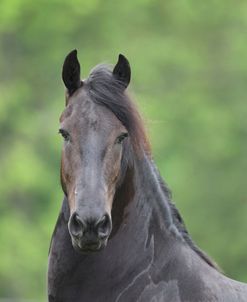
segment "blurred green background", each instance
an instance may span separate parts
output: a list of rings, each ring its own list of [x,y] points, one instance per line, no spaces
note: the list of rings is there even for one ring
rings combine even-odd
[[[50,238],[58,213],[63,195],[59,182],[59,171],[61,140],[57,133],[59,116],[64,107],[64,89],[61,79],[61,68],[65,55],[74,48],[78,48],[82,71],[82,77],[86,77],[93,66],[101,62],[115,63],[119,53],[126,54],[132,66],[132,83],[130,88],[145,119],[152,143],[155,160],[162,174],[172,190],[174,200],[181,213],[194,240],[218,262],[228,276],[247,282],[247,110],[247,1],[211,0],[206,1],[190,0],[128,0],[122,1],[104,0],[45,0],[41,1],[25,0],[0,0],[0,170],[1,174],[0,189],[0,297],[31,299],[38,301],[46,301],[46,281],[47,257]]]

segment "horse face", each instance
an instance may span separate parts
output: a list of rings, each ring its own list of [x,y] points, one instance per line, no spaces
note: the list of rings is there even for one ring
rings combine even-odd
[[[61,183],[68,200],[70,211],[70,217],[68,226],[74,248],[80,251],[87,252],[96,251],[102,249],[106,244],[112,229],[111,210],[114,196],[121,171],[122,145],[124,140],[128,135],[127,130],[116,116],[104,106],[98,104],[92,100],[89,84],[83,83],[80,79],[80,66],[77,56],[77,51],[73,50],[66,58],[63,67],[62,77],[67,89],[66,107],[60,119],[61,124],[59,131],[64,139],[61,166]],[[109,76],[116,84],[120,93],[127,87],[130,80],[130,68],[127,60],[120,54],[118,62],[113,71]]]
[[[64,143],[62,152],[61,175],[62,186],[68,199],[71,214],[69,222],[69,230],[72,240],[73,246],[82,251],[89,251],[98,250],[105,246],[112,228],[111,213],[113,199],[118,181],[120,179],[121,169],[122,147],[124,139],[128,136],[127,131],[117,118],[107,109],[94,103],[90,100],[82,87],[77,92],[66,108],[61,117],[60,132],[64,138]]]

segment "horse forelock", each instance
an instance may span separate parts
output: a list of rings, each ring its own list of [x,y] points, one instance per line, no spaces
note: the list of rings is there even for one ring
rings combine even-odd
[[[147,138],[144,123],[134,103],[131,99],[130,96],[119,81],[113,76],[110,66],[104,64],[100,64],[93,69],[90,74],[88,78],[84,82],[84,86],[87,90],[92,100],[96,103],[104,106],[110,110],[120,121],[126,128],[129,134],[133,147],[134,151],[139,154],[143,151],[148,154],[151,154],[150,148],[150,144]]]

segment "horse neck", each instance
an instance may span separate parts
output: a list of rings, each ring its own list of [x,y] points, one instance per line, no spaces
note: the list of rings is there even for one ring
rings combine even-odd
[[[164,246],[164,252],[167,247],[171,246],[173,242],[182,242],[183,240],[181,235],[174,223],[171,209],[166,195],[157,170],[154,164],[150,158],[144,154],[141,158],[135,157],[132,164],[128,167],[125,179],[122,185],[117,192],[113,205],[112,215],[113,219],[113,232],[112,239],[119,238],[120,241],[131,242],[135,241],[134,248],[142,250],[152,248],[150,239],[159,238],[159,246]]]
[[[142,198],[138,200],[142,204],[148,204],[152,211],[153,215],[157,217],[157,224],[162,232],[165,232],[167,236],[174,236],[178,238],[183,239],[175,224],[173,215],[172,210],[170,206],[169,195],[168,191],[166,188],[154,163],[145,153],[141,160],[136,161],[137,171],[138,171],[139,187],[142,191]]]

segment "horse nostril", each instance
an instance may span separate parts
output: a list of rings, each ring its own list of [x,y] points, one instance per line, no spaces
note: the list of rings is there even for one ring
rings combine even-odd
[[[112,225],[111,223],[111,219],[109,215],[107,214],[106,214],[96,223],[95,227],[97,231],[99,237],[102,239],[106,238],[109,234],[111,230]]]
[[[76,212],[74,213],[73,213],[69,221],[69,230],[72,236],[76,238],[81,238],[83,235],[85,227],[84,223],[77,214]]]

